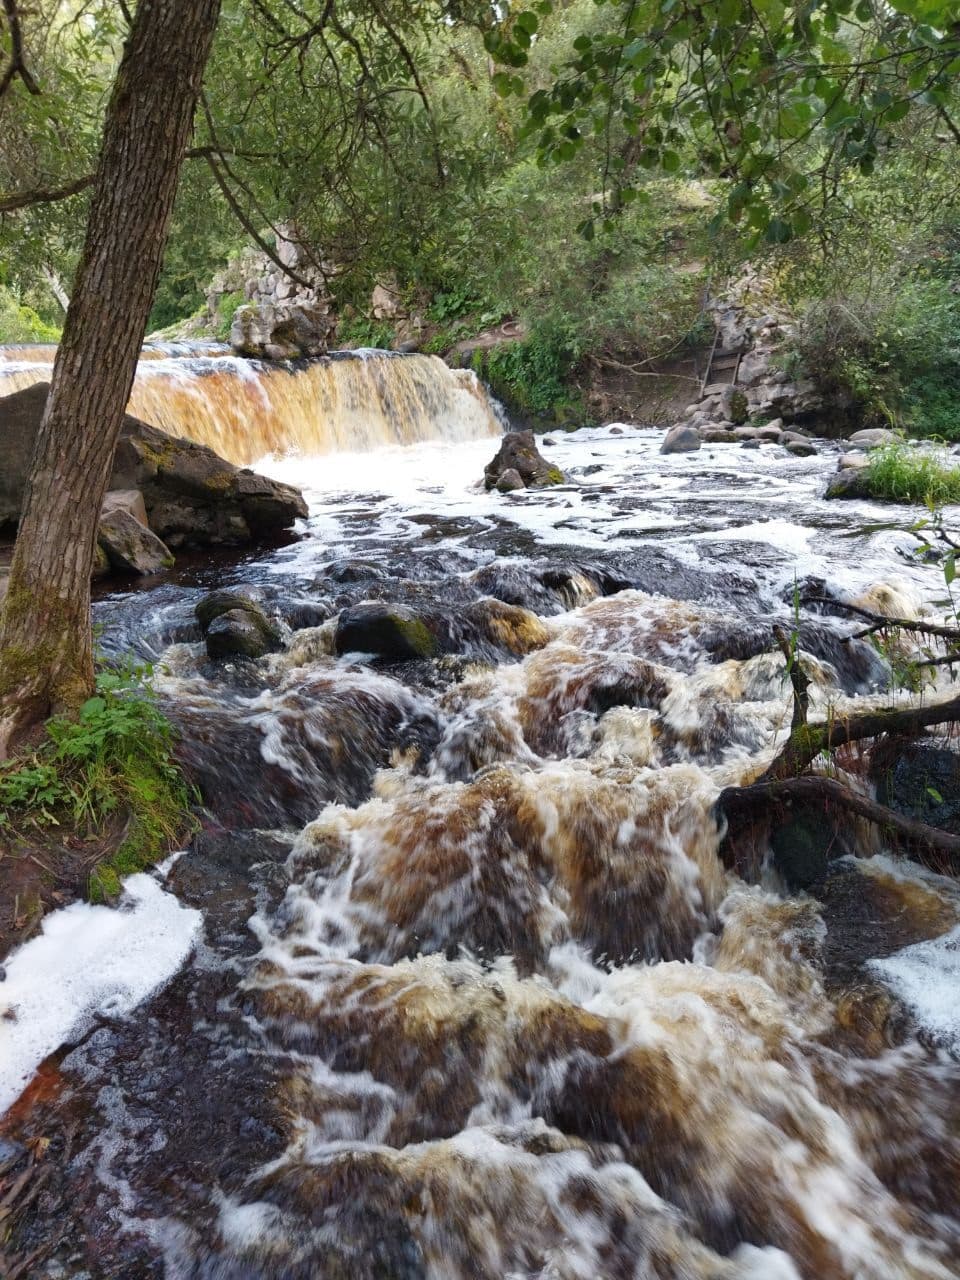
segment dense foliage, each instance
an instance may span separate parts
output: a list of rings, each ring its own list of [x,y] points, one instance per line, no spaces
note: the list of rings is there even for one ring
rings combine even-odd
[[[472,357],[513,407],[536,417],[583,413],[578,389],[607,368],[647,369],[701,336],[704,295],[749,260],[802,319],[788,361],[840,391],[865,422],[898,422],[919,433],[955,438],[960,367],[957,76],[960,65],[957,14],[939,0],[828,0],[815,6],[771,0],[569,0],[499,6],[443,0],[369,0],[350,6],[231,0],[225,7],[151,323],[165,329],[202,310],[210,278],[252,243],[272,248],[277,227],[296,225],[339,304],[341,342],[385,345],[409,335],[370,310],[375,282],[389,280],[430,350],[441,351],[511,319],[525,340]],[[53,286],[70,281],[86,193],[11,209],[3,193],[69,189],[91,171],[104,98],[125,28],[114,5],[47,0],[24,15],[28,55],[41,95],[16,82],[0,100],[0,341],[48,338],[63,316]],[[239,294],[232,283],[205,324],[224,337]]]

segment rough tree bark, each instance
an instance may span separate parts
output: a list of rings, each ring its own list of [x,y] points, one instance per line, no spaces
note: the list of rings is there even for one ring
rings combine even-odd
[[[99,513],[162,261],[176,189],[220,7],[220,0],[140,0],[110,99],[83,250],[34,453],[0,627],[0,760],[26,731],[53,712],[74,710],[93,688],[93,670],[90,616],[90,578]]]

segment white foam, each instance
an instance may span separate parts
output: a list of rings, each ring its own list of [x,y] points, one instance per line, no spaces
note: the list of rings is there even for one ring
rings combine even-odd
[[[957,991],[960,984],[960,925],[941,937],[911,945],[887,958],[870,961],[868,966],[902,1001],[911,1011],[920,1027],[953,1052],[960,1052],[960,1007],[957,1002]]]
[[[124,1016],[165,983],[184,962],[201,930],[202,913],[184,907],[149,874],[137,874],[124,881],[124,896],[118,909],[77,903],[45,917],[42,933],[17,950],[6,963],[7,980],[0,985],[0,1115],[12,1105],[46,1056],[83,1033],[96,1015]]]

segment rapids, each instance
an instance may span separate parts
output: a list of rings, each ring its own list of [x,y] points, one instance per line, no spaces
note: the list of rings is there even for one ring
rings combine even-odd
[[[134,1009],[136,948],[105,939],[107,958],[83,957],[73,982],[74,1024],[51,1058],[28,999],[0,1023],[0,1038],[41,1069],[0,1130],[11,1140],[45,1141],[46,1184],[19,1231],[31,1276],[267,1280],[947,1280],[960,1272],[960,1027],[955,994],[960,903],[957,883],[901,860],[858,827],[810,894],[790,893],[769,864],[753,886],[723,867],[714,802],[722,786],[751,778],[790,726],[790,698],[771,624],[797,629],[816,715],[889,696],[889,667],[819,595],[901,612],[937,607],[941,572],[899,555],[913,511],[820,501],[834,449],[808,459],[726,445],[662,458],[659,432],[616,426],[557,436],[543,451],[572,481],[556,489],[499,496],[476,487],[492,444],[451,435],[403,448],[257,459],[258,466],[306,488],[312,514],[296,544],[232,566],[184,565],[158,584],[97,601],[104,647],[149,657],[205,808],[205,829],[153,890],[173,931],[164,972],[142,975],[154,994]],[[457,642],[445,657],[389,666],[361,654],[334,655],[334,621],[340,609],[367,599],[397,602],[443,621]],[[215,584],[250,589],[286,630],[286,650],[254,664],[210,665],[193,621],[193,604]],[[11,976],[63,973],[55,925],[11,961]],[[841,764],[865,788],[869,761],[850,754]],[[201,911],[203,924],[188,961],[177,967]],[[145,890],[136,883],[126,905],[135,921]]]

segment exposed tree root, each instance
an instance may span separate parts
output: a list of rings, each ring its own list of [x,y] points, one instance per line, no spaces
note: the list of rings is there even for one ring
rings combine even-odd
[[[750,786],[726,788],[719,796],[718,806],[725,816],[739,827],[762,817],[762,811],[773,806],[788,806],[795,802],[822,802],[827,809],[833,806],[847,810],[902,838],[910,844],[911,856],[921,863],[937,871],[960,871],[960,837],[916,820],[908,818],[852,790],[834,779],[815,775],[807,775],[776,781],[761,781]]]

